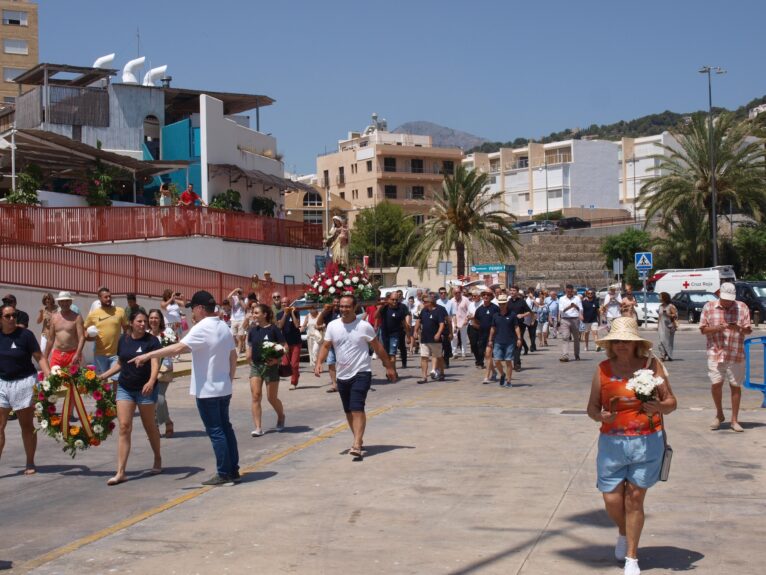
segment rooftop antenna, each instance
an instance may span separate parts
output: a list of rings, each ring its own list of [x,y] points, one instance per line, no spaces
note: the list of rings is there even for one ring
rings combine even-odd
[[[140,57],[140,29],[137,25],[136,37],[137,41],[137,57]]]

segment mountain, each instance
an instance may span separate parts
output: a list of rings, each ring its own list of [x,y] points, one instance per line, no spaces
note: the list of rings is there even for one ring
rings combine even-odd
[[[402,124],[393,131],[395,133],[419,135],[427,135],[432,137],[433,146],[456,147],[467,150],[484,144],[487,140],[478,136],[436,124],[431,122],[423,121],[415,121]]]

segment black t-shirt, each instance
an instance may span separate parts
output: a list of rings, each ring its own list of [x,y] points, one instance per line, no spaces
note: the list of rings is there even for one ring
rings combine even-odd
[[[28,314],[22,310],[16,309],[16,320],[17,326],[29,329],[29,323],[30,319]]]
[[[322,312],[321,316],[324,327],[326,328],[328,324],[332,321],[341,317],[340,311],[333,308],[327,311]]]
[[[146,362],[140,367],[128,362],[137,356],[162,348],[158,338],[147,332],[140,339],[134,339],[130,334],[126,334],[121,337],[118,343],[118,355],[121,368],[118,383],[127,390],[132,391],[140,391],[149,380],[151,376],[151,362]]]
[[[519,315],[527,313],[531,311],[524,297],[520,297],[517,299],[510,298],[508,301],[508,309],[516,315]]]
[[[400,336],[404,331],[403,323],[409,312],[405,307],[403,310],[401,305],[397,305],[396,307],[384,306],[381,311],[382,323],[382,331],[389,337],[393,337]]]
[[[598,303],[595,299],[591,300],[587,298],[582,298],[583,314],[583,323],[593,323],[598,321]]]
[[[476,308],[474,317],[479,324],[479,330],[487,335],[492,324],[492,319],[495,314],[499,313],[499,307],[491,302],[489,306],[482,305]]]
[[[300,327],[294,324],[291,313],[287,318],[281,330],[285,342],[292,345],[301,344],[301,338]],[[276,315],[276,320],[280,321],[285,314],[285,311],[281,311]]]
[[[445,323],[447,316],[447,312],[443,307],[436,305],[434,309],[424,309],[420,312],[421,332],[420,339],[421,343],[440,343],[435,340],[435,336],[441,324]]]
[[[273,324],[266,327],[257,326],[251,329],[248,334],[248,344],[251,348],[252,352],[252,362],[255,364],[261,362],[260,349],[262,342],[269,341],[275,343],[285,343],[285,337],[280,329]]]
[[[40,350],[39,345],[33,333],[25,328],[17,327],[12,333],[6,334],[0,331],[0,379],[11,381],[25,378],[36,374],[37,370],[32,362],[32,355]]]
[[[502,344],[506,345],[515,343],[517,339],[515,328],[519,325],[519,321],[515,313],[509,309],[505,314],[499,311],[492,318],[491,326],[495,328],[494,343]]]

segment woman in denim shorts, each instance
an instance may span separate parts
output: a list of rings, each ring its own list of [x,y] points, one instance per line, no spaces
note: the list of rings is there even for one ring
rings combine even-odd
[[[621,317],[614,320],[609,334],[595,343],[605,349],[608,359],[600,363],[593,377],[588,409],[588,417],[601,424],[597,462],[598,488],[602,493],[607,513],[618,527],[619,532],[614,554],[617,560],[625,560],[624,575],[638,575],[640,571],[638,564],[637,549],[644,522],[644,500],[648,489],[658,481],[663,458],[664,446],[661,415],[675,411],[677,403],[670,386],[664,366],[650,353],[651,342],[640,337],[636,320],[632,317]],[[664,382],[657,390],[657,399],[645,402],[638,399],[634,391],[626,387],[630,378],[640,369],[651,369],[656,377],[662,378]]]
[[[162,470],[159,430],[155,421],[155,410],[158,394],[157,380],[159,372],[160,359],[153,359],[139,367],[129,361],[136,357],[162,347],[158,338],[147,332],[148,316],[143,310],[132,311],[129,317],[129,332],[121,337],[118,344],[118,359],[114,366],[99,376],[102,381],[119,372],[116,400],[119,425],[118,446],[118,462],[116,474],[106,482],[111,486],[127,481],[126,466],[130,451],[133,419],[137,405],[140,417],[154,455],[154,460],[150,474],[159,474]]]
[[[273,324],[274,314],[272,308],[264,304],[258,304],[253,308],[252,316],[255,324],[249,331],[247,337],[247,359],[251,367],[250,376],[250,382],[252,401],[251,409],[255,428],[251,433],[252,438],[264,435],[262,424],[262,409],[261,405],[263,386],[265,382],[267,390],[267,400],[274,409],[277,415],[276,431],[284,431],[285,414],[283,405],[278,396],[279,384],[279,360],[275,359],[265,362],[261,359],[260,351],[262,344],[267,341],[284,344],[285,340],[284,336],[277,326]]]

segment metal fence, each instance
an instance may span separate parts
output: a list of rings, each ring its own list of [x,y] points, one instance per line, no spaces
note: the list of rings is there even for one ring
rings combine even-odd
[[[132,255],[114,255],[93,253],[64,247],[23,242],[8,238],[0,238],[0,283],[25,286],[56,291],[63,290],[81,293],[96,293],[100,286],[108,286],[114,294],[135,293],[142,296],[161,297],[164,290],[168,288],[181,292],[189,296],[198,290],[204,289],[213,294],[219,302],[235,287],[242,287],[246,293],[253,291],[258,295],[259,300],[269,302],[272,292],[277,291],[291,299],[302,296],[307,286],[300,284],[285,284],[260,280],[257,287],[252,285],[250,278],[221,272]]]
[[[321,225],[207,208],[193,207],[86,207],[44,208],[3,204],[0,208],[0,237],[14,238],[24,241],[45,244],[70,244],[173,237],[206,236],[260,244],[313,249],[323,249],[323,234]]]

